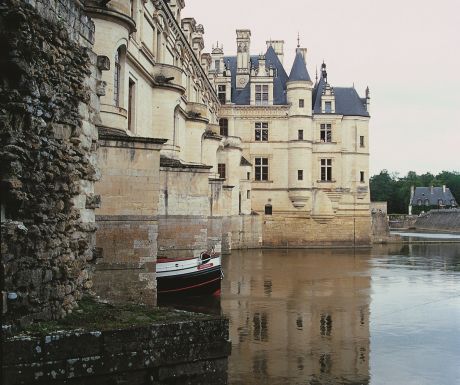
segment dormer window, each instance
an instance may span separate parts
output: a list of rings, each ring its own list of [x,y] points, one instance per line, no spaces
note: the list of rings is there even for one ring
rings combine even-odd
[[[224,85],[218,85],[218,97],[221,104],[225,104],[226,102],[226,86]]]
[[[220,60],[215,60],[215,68],[217,72],[220,72]]]
[[[325,104],[325,113],[332,113],[332,102],[330,101],[326,101]]]
[[[269,92],[269,86],[267,85],[256,85],[255,88],[255,104],[259,106],[263,105],[264,106],[269,104],[269,96],[268,98]]]

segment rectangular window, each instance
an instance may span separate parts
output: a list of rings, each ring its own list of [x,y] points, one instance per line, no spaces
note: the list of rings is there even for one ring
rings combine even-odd
[[[299,99],[299,108],[304,108],[304,99]]]
[[[303,180],[303,170],[298,170],[298,180]]]
[[[226,86],[224,85],[218,85],[218,97],[221,104],[225,104],[226,102]]]
[[[303,130],[298,130],[298,140],[303,140],[304,138],[303,134]]]
[[[365,147],[364,140],[364,136],[360,136],[360,146],[361,148]]]
[[[131,79],[129,79],[128,98],[128,130],[132,132],[135,132],[135,100],[136,102],[135,93],[135,88],[136,90],[135,82]]]
[[[332,131],[331,124],[321,124],[320,127],[320,138],[321,142],[325,143],[329,143],[332,142]]]
[[[365,175],[364,171],[360,171],[360,182],[363,183],[365,182]]]
[[[321,159],[321,181],[332,181],[332,159]]]
[[[255,158],[255,180],[260,181],[268,181],[269,167],[268,162],[268,158],[264,158],[258,157],[259,158]]]
[[[268,105],[269,98],[268,97],[268,92],[269,88],[268,85],[256,85],[255,88],[256,92],[255,99],[255,104],[258,105]]]
[[[250,190],[247,190],[247,199],[250,199]]]
[[[219,176],[221,179],[225,179],[226,177],[226,165],[223,163],[219,163],[218,166],[218,172]]]
[[[326,101],[325,104],[325,113],[332,113],[332,102],[328,101]]]
[[[120,107],[120,96],[121,76],[121,62],[120,64],[121,56],[121,49],[119,48],[116,53],[114,61],[114,103],[116,107]]]
[[[219,121],[220,131],[220,135],[224,136],[228,136],[228,119],[224,118],[221,118]]]
[[[251,176],[250,172],[247,172],[247,180],[250,180],[250,176]]]
[[[220,60],[215,60],[215,68],[217,72],[220,72]]]
[[[256,122],[255,125],[255,140],[258,141],[268,141],[268,122]]]

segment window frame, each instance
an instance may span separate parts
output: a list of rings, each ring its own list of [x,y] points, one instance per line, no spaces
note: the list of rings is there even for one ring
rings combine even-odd
[[[265,106],[269,105],[269,86],[265,84],[256,84],[255,87],[255,105],[258,106]]]
[[[304,173],[303,171],[305,170],[297,170],[297,180],[299,181],[303,181],[304,179]]]
[[[218,98],[221,104],[226,104],[226,85],[219,84],[217,87]]]
[[[331,182],[333,181],[332,176],[332,158],[324,158],[320,159],[320,178],[321,182]]]
[[[269,140],[269,123],[267,122],[255,122],[254,127],[254,140],[257,142],[268,142]]]
[[[304,108],[305,106],[305,100],[303,99],[299,99],[299,108]]]
[[[224,163],[218,163],[218,170],[219,178],[222,179],[226,179],[226,164]]]
[[[226,118],[221,118],[219,119],[220,135],[223,136],[228,136],[228,119]]]
[[[331,114],[332,112],[332,101],[325,101],[324,110],[326,114]]]
[[[298,130],[298,140],[304,140],[304,130],[302,129],[303,130]]]
[[[364,136],[360,136],[360,148],[364,148],[365,146],[365,138]]]
[[[320,126],[320,142],[323,143],[332,143],[332,123],[321,123]]]
[[[255,157],[254,160],[254,179],[255,181],[264,182],[269,181],[269,158],[267,157]]]

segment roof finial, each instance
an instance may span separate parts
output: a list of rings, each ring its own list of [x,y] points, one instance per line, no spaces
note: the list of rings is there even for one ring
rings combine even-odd
[[[297,42],[298,40],[297,48],[300,48],[300,34],[298,31],[298,35]]]
[[[318,68],[316,65],[316,77],[315,78],[317,84],[318,81]]]

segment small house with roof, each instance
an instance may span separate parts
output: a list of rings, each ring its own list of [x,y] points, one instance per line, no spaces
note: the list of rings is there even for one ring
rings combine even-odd
[[[307,67],[307,49],[297,45],[294,61],[289,72],[284,67],[284,41],[269,40],[264,54],[251,55],[251,30],[236,30],[236,56],[226,55],[222,46],[214,47],[209,57],[208,75],[217,92],[221,105],[219,116],[220,135],[241,139],[241,154],[252,166],[247,176],[250,190],[241,195],[246,199],[250,199],[251,210],[264,216],[264,244],[280,245],[284,243],[303,245],[310,243],[333,244],[343,244],[348,241],[368,243],[370,231],[369,190],[368,184],[369,170],[369,88],[362,98],[354,87],[339,87],[329,83],[326,64],[322,64],[320,77],[312,80]]]
[[[419,214],[423,211],[427,211],[434,209],[457,208],[458,204],[455,199],[449,188],[444,185],[441,187],[436,187],[432,186],[428,187],[411,187],[411,193],[409,207],[409,215],[415,214]]]

